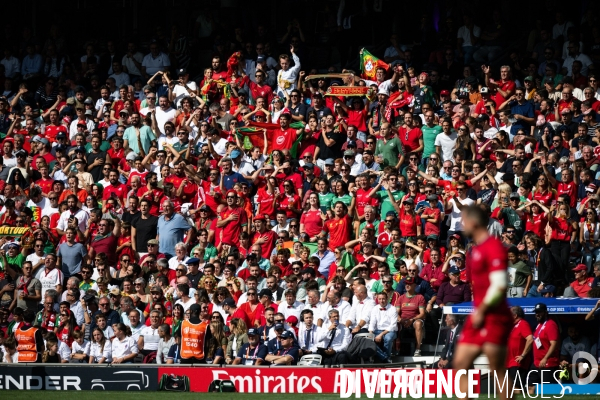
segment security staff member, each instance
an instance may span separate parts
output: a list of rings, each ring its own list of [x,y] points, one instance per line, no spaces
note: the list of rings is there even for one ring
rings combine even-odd
[[[23,315],[24,320],[24,324],[15,331],[15,338],[18,344],[17,348],[18,354],[18,363],[37,363],[41,362],[41,354],[44,349],[44,343],[41,331],[32,325],[35,319],[35,313],[31,310],[26,310]]]
[[[199,318],[201,310],[200,304],[194,304],[189,307],[190,315],[189,320],[184,320],[181,325],[181,351],[180,349],[181,364],[206,363],[204,358],[206,353],[205,345],[208,343],[208,339],[210,336],[209,321],[203,321]]]

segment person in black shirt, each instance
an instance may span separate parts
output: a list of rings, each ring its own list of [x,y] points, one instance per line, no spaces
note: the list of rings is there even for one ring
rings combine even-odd
[[[140,203],[140,215],[131,221],[131,228],[132,246],[134,251],[146,252],[145,251],[148,240],[155,239],[157,234],[158,217],[149,214],[151,204],[149,200],[143,199]]]
[[[312,95],[313,101],[313,107],[310,107],[307,112],[306,115],[313,113],[317,115],[317,120],[320,121],[326,116],[332,116],[333,114],[331,110],[325,104],[323,99],[323,95],[318,92]]]
[[[321,167],[324,160],[331,159],[335,160],[342,157],[343,154],[342,147],[346,140],[347,136],[343,133],[336,131],[334,124],[335,121],[333,115],[329,115],[324,118],[324,125],[317,143],[317,148],[315,154],[318,160],[317,165]]]
[[[133,196],[129,197],[128,202],[128,211],[127,211],[123,214],[122,219],[123,222],[127,222],[131,224],[132,221],[141,215],[141,213],[138,208],[139,202],[139,200],[137,196],[133,195]]]
[[[286,107],[290,110],[293,122],[301,121],[302,122],[306,120],[307,110],[307,106],[301,102],[301,95],[299,90],[295,89],[290,92],[290,99],[287,103]]]
[[[95,182],[101,181],[104,177],[103,172],[103,168],[105,164],[111,164],[111,159],[109,155],[105,152],[100,149],[101,142],[101,138],[99,134],[94,133],[91,140],[91,150],[86,156],[86,160],[88,165],[87,170],[92,176]]]

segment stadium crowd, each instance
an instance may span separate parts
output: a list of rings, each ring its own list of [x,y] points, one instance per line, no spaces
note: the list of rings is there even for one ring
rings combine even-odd
[[[472,285],[465,262],[472,243],[463,230],[462,215],[473,204],[486,212],[489,231],[506,245],[508,265],[507,297],[600,297],[600,168],[600,92],[594,66],[600,56],[597,29],[584,22],[577,26],[557,12],[555,23],[532,30],[528,49],[502,55],[507,33],[497,10],[486,20],[446,18],[436,46],[416,54],[393,34],[384,55],[354,70],[331,67],[321,75],[301,58],[305,38],[297,20],[278,43],[268,41],[262,25],[257,40],[218,42],[209,67],[196,70],[185,38],[174,26],[171,40],[155,40],[142,50],[135,41],[86,46],[84,55],[68,56],[53,35],[44,45],[31,39],[18,48],[5,47],[0,69],[4,90],[0,99],[0,200],[0,266],[0,341],[4,362],[296,364],[303,355],[319,354],[328,365],[355,361],[354,336],[373,333],[377,361],[389,362],[407,340],[414,345],[414,356],[420,356],[424,340],[435,341],[443,306],[472,301]],[[543,324],[542,347],[534,346],[534,367],[558,367],[576,346],[560,348],[558,331]],[[531,349],[531,329],[519,328],[512,353],[521,367]],[[336,87],[369,88],[346,97],[329,95]],[[451,343],[459,323],[455,316],[445,317]],[[568,330],[571,342],[581,343],[576,326]],[[513,309],[516,328],[521,324],[523,310]],[[449,367],[445,355],[436,366]]]

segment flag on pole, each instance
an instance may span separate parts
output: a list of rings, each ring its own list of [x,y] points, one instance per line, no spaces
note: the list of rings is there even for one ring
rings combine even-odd
[[[374,56],[365,49],[363,48],[360,52],[360,62],[361,76],[365,79],[372,80],[376,80],[376,72],[377,68],[381,67],[388,71],[389,69],[389,65],[385,63],[385,62]]]
[[[356,264],[356,261],[352,254],[347,251],[344,251],[344,253],[338,265],[343,267],[344,269],[348,271],[352,269]]]

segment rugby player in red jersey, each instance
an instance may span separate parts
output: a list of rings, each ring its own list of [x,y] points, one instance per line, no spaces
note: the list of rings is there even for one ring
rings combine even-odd
[[[476,206],[470,206],[462,209],[462,215],[464,227],[464,233],[473,240],[475,244],[467,258],[467,278],[472,282],[474,310],[467,320],[456,349],[454,366],[455,370],[468,369],[473,365],[473,361],[483,352],[488,358],[490,370],[495,372],[498,382],[503,382],[506,372],[506,363],[507,345],[512,325],[512,316],[506,301],[507,279],[507,252],[500,240],[490,235],[487,229],[489,216],[483,209]],[[468,383],[468,375],[462,375],[460,382],[461,393],[467,393]],[[508,399],[510,395],[508,387],[502,388],[498,387],[501,398]]]

